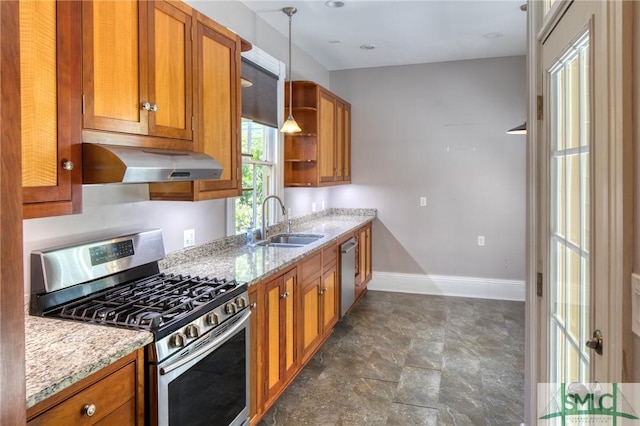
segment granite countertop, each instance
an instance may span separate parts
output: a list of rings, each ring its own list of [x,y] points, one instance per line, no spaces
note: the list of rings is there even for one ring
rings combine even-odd
[[[307,255],[319,249],[326,244],[333,241],[367,223],[372,221],[375,217],[375,210],[369,209],[358,209],[338,210],[334,209],[328,214],[314,215],[307,219],[293,224],[290,233],[321,234],[323,238],[302,247],[274,247],[238,245],[221,250],[215,242],[169,254],[160,264],[162,272],[204,277],[214,277],[233,278],[240,282],[245,282],[250,286],[259,282],[271,274],[285,269]],[[276,229],[267,235],[273,235],[283,231],[282,229]]]
[[[152,333],[85,323],[30,316],[25,307],[26,373],[26,404],[28,408],[153,341]],[[255,246],[251,247],[244,244],[245,236],[233,236],[195,247],[168,254],[159,264],[163,272],[195,276],[224,277],[253,285],[271,274],[284,269],[311,253],[374,219],[376,212],[371,209],[333,209],[321,213],[293,220],[292,233],[305,233],[320,234],[324,237],[306,246],[297,248],[286,248]],[[280,224],[269,229],[269,235],[282,232],[284,225]],[[27,295],[25,306],[29,307]]]
[[[27,398],[26,407],[28,408],[114,362],[153,341],[153,333],[131,330],[119,329],[114,327],[31,316],[27,314],[25,318],[26,393]]]

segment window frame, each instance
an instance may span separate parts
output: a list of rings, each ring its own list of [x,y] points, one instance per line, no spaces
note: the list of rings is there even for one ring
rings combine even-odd
[[[250,51],[242,52],[242,56],[278,76],[277,87],[277,101],[278,123],[284,122],[284,95],[286,75],[286,71],[285,64],[254,45]],[[273,193],[284,200],[284,173],[283,164],[284,138],[283,134],[276,128],[276,138],[273,155],[272,177]],[[235,229],[235,202],[237,197],[226,198],[226,236],[232,236],[237,235]],[[279,210],[276,210],[272,204],[268,205],[267,217],[271,218],[275,217],[279,214]],[[257,228],[261,224],[253,224]]]

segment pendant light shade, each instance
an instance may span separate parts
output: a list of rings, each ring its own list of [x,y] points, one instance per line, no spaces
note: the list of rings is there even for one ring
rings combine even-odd
[[[526,120],[524,123],[520,125],[510,129],[505,133],[509,134],[527,134]]]
[[[298,10],[294,7],[286,7],[281,10],[289,17],[289,63],[288,67],[289,81],[289,112],[287,120],[283,124],[279,132],[286,133],[298,133],[302,130],[294,118],[292,112],[292,89],[291,66],[291,58],[292,46],[291,31],[292,17]]]

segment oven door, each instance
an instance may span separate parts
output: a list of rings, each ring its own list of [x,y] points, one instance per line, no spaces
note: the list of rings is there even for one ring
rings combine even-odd
[[[197,341],[192,344],[198,350],[184,351],[168,359],[157,366],[158,399],[157,404],[159,426],[195,426],[199,425],[218,426],[236,426],[249,424],[249,324],[250,310],[246,309],[243,313],[229,320],[211,332],[212,336],[202,338],[203,342]],[[217,329],[226,328],[221,334]]]

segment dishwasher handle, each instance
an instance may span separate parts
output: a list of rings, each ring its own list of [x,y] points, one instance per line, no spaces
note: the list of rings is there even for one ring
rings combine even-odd
[[[358,246],[358,242],[355,238],[351,238],[351,239],[344,243],[340,246],[341,252],[342,253],[347,253],[353,250]]]

